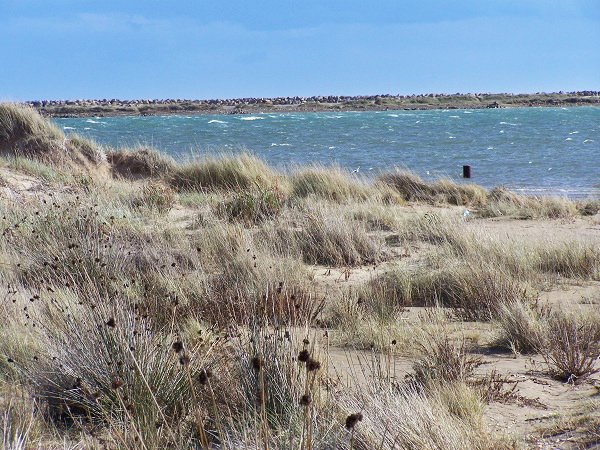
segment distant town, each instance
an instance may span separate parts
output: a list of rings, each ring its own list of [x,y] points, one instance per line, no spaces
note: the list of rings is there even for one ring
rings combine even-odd
[[[295,112],[385,110],[401,109],[410,110],[441,109],[462,109],[524,107],[559,107],[600,105],[600,91],[560,92],[554,93],[539,93],[527,94],[493,93],[394,95],[390,94],[357,96],[329,96],[258,98],[214,99],[200,100],[178,99],[143,99],[131,100],[109,99],[87,100],[37,100],[25,102],[46,116],[55,117],[105,116],[124,115],[206,114],[244,114],[266,112]]]

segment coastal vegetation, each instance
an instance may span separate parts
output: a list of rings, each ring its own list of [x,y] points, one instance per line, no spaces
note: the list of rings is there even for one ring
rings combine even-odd
[[[595,395],[600,347],[600,251],[598,201],[519,196],[500,187],[492,190],[449,180],[428,183],[405,171],[389,171],[370,181],[336,167],[310,166],[281,173],[249,154],[202,157],[180,164],[151,148],[107,149],[80,136],[66,135],[30,107],[0,103],[0,436],[4,449],[154,448],[449,449],[519,448],[564,438],[581,446],[597,444],[600,415]],[[534,418],[514,432],[512,419]]]

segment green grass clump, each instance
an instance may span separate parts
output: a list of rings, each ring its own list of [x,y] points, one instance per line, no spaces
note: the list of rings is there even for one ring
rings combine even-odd
[[[123,149],[111,151],[107,153],[108,162],[110,163],[113,174],[120,177],[137,179],[138,178],[161,178],[166,176],[174,170],[175,166],[174,160],[154,149],[140,146],[131,149]]]
[[[218,205],[217,209],[217,213],[228,218],[230,220],[239,220],[248,224],[255,224],[275,217],[281,213],[285,205],[286,200],[285,193],[280,190],[276,185],[272,187],[262,188],[258,187],[252,190],[243,190],[236,192],[228,199]]]
[[[417,175],[413,173],[405,171],[395,171],[397,172],[384,173],[378,177],[378,181],[384,184],[392,187],[407,201],[419,201],[433,204],[444,203],[455,205],[462,205],[477,206],[484,205],[487,201],[487,191],[481,187],[473,184],[461,184],[453,182],[449,180],[440,180],[434,183],[426,183]]]
[[[521,196],[513,193],[503,188],[497,187],[490,191],[488,203],[478,211],[478,215],[485,218],[506,216],[521,219],[531,219],[548,218],[553,219],[575,217],[578,213],[575,203],[565,198],[549,197],[535,197]]]
[[[94,143],[77,135],[66,136],[59,128],[44,118],[35,109],[25,106],[7,103],[0,103],[0,155],[7,157],[21,157],[33,159],[45,163],[65,167],[91,169],[102,165],[105,159],[104,152]]]
[[[225,156],[218,158],[208,157],[177,166],[168,177],[169,183],[175,188],[181,191],[207,191],[230,190],[246,190],[259,188],[268,188],[280,184],[278,175],[260,160],[248,154],[244,153],[236,156]]]
[[[353,200],[366,200],[372,193],[370,187],[358,179],[354,179],[337,167],[331,167],[313,166],[315,167],[306,168],[295,171],[290,175],[291,193],[292,197],[303,198],[311,196],[336,202],[345,202]]]
[[[147,209],[151,211],[156,211],[160,214],[164,214],[172,209],[176,201],[176,194],[173,189],[160,182],[150,182],[143,185],[140,190],[137,191],[130,200],[132,207],[140,209]]]

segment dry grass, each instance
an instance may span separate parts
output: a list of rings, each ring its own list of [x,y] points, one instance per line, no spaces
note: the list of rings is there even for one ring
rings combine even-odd
[[[78,147],[72,163],[92,164],[95,146],[62,134],[33,113],[4,106],[2,148],[11,171],[25,172],[45,182],[44,190],[0,201],[0,428],[5,448],[369,448],[495,448],[505,444],[492,438],[482,423],[483,403],[502,397],[501,379],[492,374],[480,381],[473,370],[478,363],[456,331],[492,320],[502,331],[503,342],[520,352],[541,352],[551,375],[579,383],[595,371],[598,343],[597,318],[541,313],[531,304],[530,287],[562,278],[586,280],[598,278],[598,248],[591,245],[502,246],[466,229],[464,218],[442,213],[414,214],[399,198],[428,202],[483,206],[491,200],[478,188],[441,181],[430,184],[398,174],[370,184],[333,169],[314,167],[282,175],[250,155],[203,159],[180,165],[146,149],[109,152],[114,179],[80,181],[63,161],[54,160],[53,151]],[[328,351],[331,342],[371,349],[374,359],[403,354],[416,357],[414,380],[407,383],[371,364],[365,371],[366,384],[346,385],[330,377]],[[384,244],[391,235],[398,245],[424,252],[420,259],[399,257],[400,249]],[[406,307],[436,307],[416,320],[405,321]],[[346,275],[323,286],[328,269]],[[20,153],[24,147],[41,155]]]
[[[103,165],[106,157],[102,149],[92,142],[76,135],[67,136],[54,125],[42,117],[32,108],[20,105],[5,103],[0,103],[0,155],[7,157],[23,157],[37,160],[41,162],[63,167],[91,170]]]
[[[293,172],[289,178],[291,186],[291,193],[293,197],[302,198],[311,196],[336,202],[346,202],[354,200],[364,200],[368,198],[372,195],[371,188],[364,182],[356,178],[352,178],[338,167],[331,167],[315,166],[315,167],[299,169]]]
[[[447,180],[441,180],[430,184],[425,182],[417,175],[410,172],[402,171],[396,171],[396,172],[381,174],[378,180],[382,183],[393,187],[407,201],[417,201],[431,203],[445,203],[453,205],[466,205],[478,207],[484,205],[487,200],[487,192],[482,188],[476,185],[470,184],[460,184]]]
[[[168,176],[175,168],[175,161],[161,153],[156,149],[139,146],[132,149],[123,149],[107,152],[107,159],[111,166],[113,175],[120,177],[136,179],[141,178],[160,178]]]
[[[573,313],[553,312],[547,319],[546,327],[539,350],[547,364],[549,373],[558,379],[575,384],[580,383],[600,369],[596,365],[600,352],[600,319],[597,314],[591,315]]]
[[[271,188],[279,184],[279,176],[260,160],[248,154],[243,154],[236,156],[223,156],[219,158],[213,158],[207,157],[176,166],[169,176],[169,183],[175,188],[182,191],[196,191],[229,190],[263,188]]]
[[[488,203],[478,210],[478,215],[485,218],[505,216],[520,219],[529,219],[548,218],[552,219],[565,218],[569,218],[578,214],[576,204],[564,198],[548,197],[528,197],[515,194],[503,188],[494,188],[489,194],[489,199]]]

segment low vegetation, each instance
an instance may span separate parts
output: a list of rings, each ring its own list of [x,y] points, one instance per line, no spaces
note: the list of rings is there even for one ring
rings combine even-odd
[[[63,133],[28,108],[0,104],[0,231],[0,429],[3,449],[126,448],[223,448],[379,449],[404,448],[512,448],[519,444],[491,430],[485,420],[489,403],[523,401],[509,380],[484,365],[484,351],[504,347],[540,360],[547,379],[587,386],[595,375],[600,348],[600,320],[593,301],[580,313],[542,306],[540,293],[559,284],[596,282],[600,277],[600,249],[596,241],[507,243],[482,233],[475,225],[487,216],[575,217],[593,210],[570,202],[526,198],[447,181],[427,183],[410,174],[392,172],[373,182],[353,178],[338,168],[308,167],[281,174],[249,154],[199,159],[179,164],[148,148],[111,150]],[[478,214],[465,218],[455,205],[467,206]],[[350,364],[344,369],[338,354],[345,351]]]

